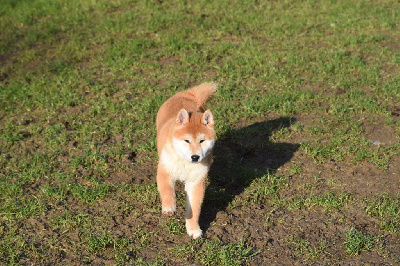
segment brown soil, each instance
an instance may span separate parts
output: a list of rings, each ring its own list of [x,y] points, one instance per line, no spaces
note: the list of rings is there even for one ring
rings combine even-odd
[[[350,204],[337,210],[327,210],[318,206],[294,210],[272,204],[268,198],[256,203],[242,200],[250,197],[247,189],[268,171],[274,174],[283,174],[290,170],[288,162],[301,162],[302,172],[291,175],[284,189],[279,191],[280,200],[287,202],[297,195],[307,195],[306,186],[312,186],[313,195],[324,194],[327,190],[338,192],[345,191],[350,193],[353,202],[360,202],[364,199],[383,192],[397,197],[400,186],[400,157],[394,157],[388,170],[379,169],[370,163],[355,164],[331,160],[318,166],[299,149],[299,140],[295,135],[289,143],[273,143],[268,140],[272,132],[296,122],[295,118],[282,117],[248,125],[243,125],[228,136],[220,136],[215,149],[214,161],[209,176],[209,182],[203,207],[200,224],[203,229],[205,239],[219,238],[224,244],[243,241],[257,253],[248,263],[252,265],[289,265],[312,264],[369,265],[393,265],[398,263],[400,249],[398,236],[380,231],[378,220],[367,215],[362,205]],[[115,263],[113,244],[109,243],[95,255],[81,246],[87,241],[87,234],[101,234],[104,227],[116,237],[131,239],[142,231],[150,236],[142,248],[125,252],[125,258],[131,260],[142,258],[147,262],[153,261],[161,256],[167,265],[195,265],[199,263],[192,254],[184,258],[171,254],[171,247],[192,243],[186,234],[171,234],[164,225],[173,218],[183,225],[184,203],[179,201],[176,217],[170,218],[161,216],[158,197],[154,197],[143,201],[131,198],[125,193],[118,195],[113,191],[105,199],[95,204],[83,204],[70,195],[66,201],[55,202],[45,207],[45,211],[38,217],[32,217],[25,221],[13,221],[3,222],[0,233],[16,228],[31,245],[35,253],[20,253],[20,263],[27,264],[39,262],[69,264],[80,264],[85,261],[95,265],[109,265]],[[126,165],[125,170],[112,171],[104,182],[111,184],[155,184],[156,162],[148,159],[152,154],[128,152],[120,161],[109,161],[113,163]],[[370,235],[380,236],[379,242],[372,251],[353,256],[347,255],[343,246],[344,234],[351,227]],[[82,215],[80,223],[63,229],[54,222],[66,213]],[[371,126],[365,131],[369,137],[379,136],[379,140],[384,143],[391,143],[394,137]],[[78,168],[82,180],[71,180],[71,182],[83,182],[95,173]],[[43,180],[30,186],[26,191],[33,194],[48,182]],[[104,141],[109,144],[121,142],[123,136],[118,135]],[[67,155],[59,158],[61,168],[68,159]],[[184,198],[181,184],[177,190],[178,198]],[[195,249],[201,250],[204,243],[194,243]],[[295,243],[299,239],[307,242],[306,247]],[[251,174],[241,174],[242,169],[252,169]],[[81,232],[78,227],[91,228],[89,232]],[[324,244],[324,249],[312,255],[310,255]],[[76,143],[70,142],[70,149],[76,148]],[[130,245],[140,245],[136,238]],[[244,205],[236,206],[237,201]],[[86,227],[82,223],[91,224]]]

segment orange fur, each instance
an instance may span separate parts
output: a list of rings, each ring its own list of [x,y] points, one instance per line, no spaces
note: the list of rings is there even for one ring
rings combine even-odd
[[[179,92],[167,100],[161,107],[157,114],[157,147],[159,158],[157,177],[157,184],[161,199],[162,205],[162,212],[167,215],[171,215],[176,211],[175,190],[174,186],[176,181],[180,181],[185,183],[185,190],[187,194],[186,211],[186,226],[188,234],[194,238],[200,237],[202,233],[198,223],[202,203],[205,189],[205,182],[211,163],[212,150],[215,140],[214,121],[213,116],[210,110],[204,111],[204,104],[212,95],[216,90],[216,85],[209,83],[205,83],[185,91]]]

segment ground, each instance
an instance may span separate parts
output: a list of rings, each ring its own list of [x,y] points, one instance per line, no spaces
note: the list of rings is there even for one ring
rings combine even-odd
[[[130,1],[126,0],[96,1],[4,1],[0,13],[0,178],[0,263],[5,264],[90,264],[99,265],[122,264],[147,265],[298,265],[302,264],[379,265],[400,265],[400,73],[400,33],[399,29],[400,7],[398,1],[196,1]],[[204,236],[194,241],[186,235],[184,224],[185,196],[182,183],[177,185],[177,214],[172,217],[161,216],[161,205],[155,182],[157,161],[155,134],[155,116],[162,103],[174,93],[206,81],[213,81],[219,85],[217,93],[207,105],[215,115],[217,139],[200,220]]]

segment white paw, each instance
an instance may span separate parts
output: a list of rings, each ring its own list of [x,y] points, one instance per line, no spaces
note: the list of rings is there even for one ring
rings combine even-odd
[[[176,208],[174,207],[163,207],[162,210],[162,214],[166,216],[171,217],[173,216],[176,210]]]
[[[190,230],[192,229],[187,229],[187,231],[188,235],[194,239],[196,239],[202,236],[202,230],[200,229]]]
[[[162,210],[162,214],[163,214],[170,217],[173,216],[176,210],[176,208],[174,207],[163,207]]]
[[[174,214],[176,210],[176,207],[163,207],[162,209],[162,213],[165,214],[169,213],[170,214]]]

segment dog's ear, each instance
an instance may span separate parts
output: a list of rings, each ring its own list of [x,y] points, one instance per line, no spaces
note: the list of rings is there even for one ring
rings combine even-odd
[[[184,109],[181,109],[178,114],[176,120],[176,124],[180,126],[182,126],[188,123],[189,121],[189,116],[188,112]]]
[[[212,127],[214,126],[214,122],[213,115],[210,110],[206,110],[203,115],[202,118],[202,120],[203,124],[207,126],[208,127]]]

